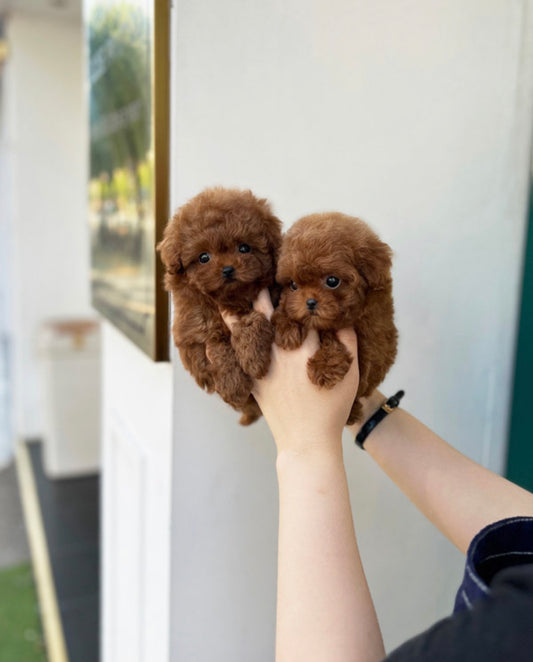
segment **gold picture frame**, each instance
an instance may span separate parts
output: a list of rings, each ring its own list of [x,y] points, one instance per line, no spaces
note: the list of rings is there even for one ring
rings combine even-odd
[[[169,217],[169,197],[170,33],[170,5],[168,0],[86,0],[84,8],[88,58],[89,121],[90,129],[89,218],[91,241],[91,304],[151,358],[156,361],[168,360],[169,345],[168,326],[168,296],[163,287],[163,267],[155,251]]]

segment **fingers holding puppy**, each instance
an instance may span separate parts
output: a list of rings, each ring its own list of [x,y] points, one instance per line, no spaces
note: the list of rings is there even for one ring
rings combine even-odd
[[[267,340],[270,359],[268,370],[262,377],[255,377],[252,393],[271,429],[279,451],[285,448],[306,448],[315,440],[326,439],[333,429],[337,435],[347,421],[358,386],[359,378],[357,359],[357,338],[353,329],[343,329],[337,332],[331,332],[330,344],[339,356],[337,374],[331,377],[332,383],[326,388],[311,381],[308,374],[309,362],[322,350],[318,332],[314,328],[302,335],[298,348],[294,350],[285,349],[272,342],[272,328],[266,318],[272,314],[272,304],[262,295],[254,304],[253,315],[259,315],[270,327],[270,333],[265,334]],[[223,311],[223,319],[233,334],[239,334],[240,321]]]
[[[270,322],[274,310],[269,291],[265,288],[266,289],[261,290],[256,300],[254,301],[253,306],[254,310],[263,314]]]
[[[231,332],[231,344],[245,373],[256,379],[261,379],[267,374],[270,364],[272,351],[277,352],[279,347],[284,350],[293,350],[303,346],[304,353],[308,354],[309,362],[317,363],[316,370],[311,369],[313,383],[330,388],[347,373],[354,358],[357,367],[357,338],[353,328],[345,328],[329,334],[330,342],[326,342],[327,347],[322,347],[316,331],[305,333],[302,325],[292,324],[292,333],[284,334],[289,336],[286,342],[278,342],[278,320],[268,291],[265,287],[259,294],[253,305],[253,310],[249,315],[240,318],[221,309],[221,316]],[[323,377],[318,354],[327,350],[331,353],[330,345],[336,349],[337,360],[333,372],[329,379]],[[328,384],[321,384],[324,378]]]
[[[253,303],[253,310],[261,313],[270,321],[274,310],[268,289],[264,288],[259,294],[257,298]],[[228,328],[233,332],[233,328],[239,320],[237,316],[225,310],[221,309],[220,312],[223,319]]]

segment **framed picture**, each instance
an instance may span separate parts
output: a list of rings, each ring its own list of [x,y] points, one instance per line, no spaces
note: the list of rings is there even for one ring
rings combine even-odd
[[[92,305],[155,361],[168,360],[168,297],[163,288],[163,268],[155,250],[169,216],[169,4],[168,0],[85,0],[84,15],[87,43],[90,138],[89,217],[91,241],[91,283]]]

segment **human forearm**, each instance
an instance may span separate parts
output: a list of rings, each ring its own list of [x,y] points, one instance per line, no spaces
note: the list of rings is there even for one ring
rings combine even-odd
[[[340,442],[325,444],[328,450],[308,453],[294,453],[286,451],[279,454],[277,464],[280,499],[280,515],[278,552],[278,593],[276,662],[369,662],[383,659],[384,651],[380,631],[361,563],[355,536]]]
[[[516,515],[533,515],[533,495],[472,461],[452,447],[418,420],[399,408],[388,416],[374,429],[365,442],[365,449],[376,462],[441,532],[464,553],[474,535],[486,525],[497,520]],[[385,399],[377,392],[367,406],[365,416],[375,410]]]
[[[376,662],[385,656],[380,631],[358,552],[342,455],[342,432],[356,394],[359,381],[356,338],[352,328],[339,331],[338,337],[353,358],[345,377],[331,388],[319,388],[309,380],[307,372],[309,361],[320,348],[318,332],[311,329],[298,349],[290,352],[273,345],[269,371],[263,379],[256,380],[253,394],[271,430],[277,449],[277,468],[279,488],[278,594],[276,648],[276,662]],[[262,293],[254,307],[268,317],[273,313],[268,294]],[[233,321],[225,316],[227,323],[232,327]]]

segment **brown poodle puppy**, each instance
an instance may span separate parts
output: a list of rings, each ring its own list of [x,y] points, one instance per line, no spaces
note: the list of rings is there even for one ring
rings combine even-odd
[[[337,337],[336,330],[352,326],[357,334],[360,377],[359,387],[348,421],[349,425],[362,417],[362,406],[358,399],[367,396],[381,383],[396,357],[398,336],[393,319],[391,264],[392,251],[363,221],[340,213],[333,212],[307,216],[295,223],[285,235],[278,263],[277,280],[283,287],[279,306],[272,316],[276,344],[286,349],[293,349],[301,345],[310,329],[318,330],[321,346],[308,362],[308,376],[313,383],[325,388],[331,388],[345,376],[353,358]]]
[[[218,188],[211,188],[202,192],[178,209],[168,224],[158,248],[166,268],[165,286],[172,294],[174,307],[173,336],[184,366],[194,377],[200,386],[210,392],[217,391],[228,404],[243,412],[240,422],[244,425],[252,423],[262,414],[251,393],[254,378],[261,378],[268,372],[274,330],[264,315],[252,309],[252,303],[262,288],[274,288],[276,262],[281,243],[281,222],[273,214],[266,200],[257,198],[249,191]],[[220,314],[221,309],[238,316],[239,320],[230,333]]]

